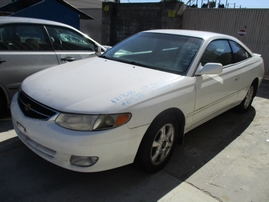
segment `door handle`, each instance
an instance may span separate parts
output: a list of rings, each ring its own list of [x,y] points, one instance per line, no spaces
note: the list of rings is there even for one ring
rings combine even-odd
[[[73,57],[64,57],[66,58],[61,58],[61,61],[70,62],[75,61],[73,60],[77,60]]]

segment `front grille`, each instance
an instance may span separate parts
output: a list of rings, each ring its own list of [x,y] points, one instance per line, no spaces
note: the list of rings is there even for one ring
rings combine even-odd
[[[18,103],[23,114],[27,117],[39,119],[48,119],[54,115],[57,114],[57,111],[38,102],[28,96],[22,91],[20,89],[18,96]]]

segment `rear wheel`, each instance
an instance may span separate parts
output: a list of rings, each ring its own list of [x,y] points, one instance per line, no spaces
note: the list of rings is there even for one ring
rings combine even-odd
[[[148,172],[156,172],[162,169],[167,163],[171,157],[177,141],[179,132],[179,124],[177,121],[176,117],[167,115],[168,116],[162,116],[154,121],[149,128],[146,133],[142,141],[140,146],[135,160],[135,164],[144,170]]]
[[[246,112],[250,109],[253,99],[255,96],[256,87],[253,82],[253,84],[249,87],[249,88],[247,93],[243,101],[235,108],[236,110],[237,111],[241,113],[245,113]]]

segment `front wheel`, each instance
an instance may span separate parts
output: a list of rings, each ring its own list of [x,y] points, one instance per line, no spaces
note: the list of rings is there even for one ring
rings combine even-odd
[[[179,132],[179,124],[177,121],[176,117],[172,116],[163,116],[156,119],[151,125],[147,131],[142,141],[135,159],[135,164],[144,170],[148,172],[156,172],[162,169],[167,163],[171,157],[177,141]]]
[[[241,113],[243,113],[247,112],[250,108],[253,100],[255,96],[255,86],[253,83],[249,88],[247,93],[244,99],[235,109],[237,111]]]

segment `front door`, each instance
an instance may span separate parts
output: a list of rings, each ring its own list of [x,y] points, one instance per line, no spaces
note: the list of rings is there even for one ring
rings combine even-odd
[[[201,60],[201,64],[202,66],[210,62],[218,63],[222,63],[223,67],[223,72],[218,75],[206,75],[196,76],[196,101],[194,114],[193,119],[193,126],[199,125],[224,111],[228,108],[235,102],[240,86],[239,84],[240,78],[238,75],[237,71],[239,71],[236,65],[232,63],[232,52],[229,44],[227,40],[217,40],[211,42],[208,46]]]
[[[72,62],[73,61],[91,57],[94,57],[97,50],[97,45],[92,41],[88,38],[84,36],[80,33],[76,31],[66,27],[52,26],[46,26],[50,36],[56,54],[60,63]]]

